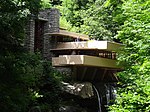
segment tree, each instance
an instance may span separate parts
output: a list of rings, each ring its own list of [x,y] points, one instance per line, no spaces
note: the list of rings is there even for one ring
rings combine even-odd
[[[113,40],[113,38],[117,33],[118,28],[119,30],[119,25],[123,23],[120,21],[121,22],[116,21],[115,17],[121,13],[120,7],[122,3],[122,1],[120,0],[80,0],[82,1],[74,0],[64,0],[62,3],[62,9],[61,7],[62,17],[63,17],[71,24],[72,28],[68,29],[74,31],[86,34],[92,37],[93,38],[101,40]]]
[[[0,107],[0,111],[3,112],[10,111],[15,112],[26,111],[27,107],[32,96],[31,95],[28,89],[32,85],[33,87],[40,76],[42,71],[41,72],[42,67],[40,65],[39,59],[37,55],[37,57],[32,54],[29,55],[25,53],[24,52],[22,44],[23,44],[24,32],[25,21],[28,14],[32,12],[37,12],[38,10],[39,2],[41,1],[33,1],[35,0],[30,1],[26,0],[22,1],[18,0],[1,0],[0,3],[0,33],[0,53],[1,51],[0,58],[0,88],[0,100],[1,102]],[[35,70],[39,69],[39,71]]]
[[[125,18],[122,20],[125,20],[120,32],[119,33],[116,37],[120,39],[125,45],[124,49],[120,52],[120,54],[119,58],[120,62],[124,64],[124,71],[119,73],[118,75],[120,79],[120,82],[121,88],[119,88],[117,96],[116,104],[115,104],[111,107],[111,111],[114,112],[144,112],[149,112],[150,108],[150,78],[149,74],[150,70],[150,47],[149,43],[150,35],[149,37],[150,27],[150,11],[149,13],[150,7],[150,1],[148,0],[127,0],[129,1],[124,1],[122,8],[123,12],[121,18]]]
[[[117,15],[122,12],[119,12],[120,8],[121,3],[122,4],[121,0],[96,0],[94,3],[89,5],[90,8],[84,12],[81,12],[84,14],[82,14],[84,19],[84,23],[81,27],[81,28],[83,31],[84,32],[88,32],[88,36],[89,35],[93,38],[100,40],[113,40],[113,38],[117,33],[117,31],[119,28],[120,23],[116,22],[118,21],[115,21],[116,14]]]
[[[22,44],[23,43],[24,33],[24,27],[26,22],[25,22],[27,15],[32,13],[36,14],[37,13],[40,6],[40,0],[31,0],[33,1],[27,0],[0,0],[0,22],[1,20],[0,27],[0,32],[1,36],[0,37],[1,41],[0,42],[1,46],[1,50],[8,49],[9,49],[13,50],[17,48],[17,46]]]
[[[46,61],[42,59],[42,58],[39,54],[35,53],[31,53],[25,50],[24,47],[25,29],[27,19],[28,21],[28,16],[31,14],[37,15],[41,5],[41,1],[39,0],[0,0],[0,34],[0,103],[0,111],[3,112],[26,112],[30,110],[30,106],[41,106],[38,104],[44,105],[45,103],[46,102],[40,102],[37,100],[41,98],[41,97],[45,98],[48,96],[44,95],[50,92],[53,96],[56,92],[57,94],[52,97],[57,99],[56,103],[51,104],[51,102],[46,103],[49,105],[49,108],[54,108],[53,104],[54,105],[57,105],[59,101],[58,92],[60,88],[59,87],[59,79],[57,79],[55,74],[56,74],[52,69],[50,65],[49,64],[49,69],[46,69],[45,65],[50,63]],[[52,92],[49,90],[44,94],[40,94],[41,92],[45,90],[41,89],[41,88],[45,86],[46,83],[50,83],[52,87],[57,87],[57,89]],[[47,108],[43,108],[47,110],[49,109]],[[51,98],[51,96],[48,97]]]

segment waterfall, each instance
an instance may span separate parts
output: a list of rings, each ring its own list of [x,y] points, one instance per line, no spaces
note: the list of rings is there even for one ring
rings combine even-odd
[[[98,102],[99,110],[98,112],[102,112],[101,107],[101,101],[100,96],[96,87],[93,85],[93,87],[95,90],[98,98]]]
[[[109,85],[106,85],[105,83],[106,93],[106,102],[108,107],[109,104],[111,99],[110,98],[110,89]]]

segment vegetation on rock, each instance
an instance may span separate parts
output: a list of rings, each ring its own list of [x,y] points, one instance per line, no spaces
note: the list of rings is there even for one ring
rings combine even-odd
[[[117,94],[117,98],[115,104],[110,107],[110,111],[115,112],[135,112],[139,111],[144,112],[149,112],[150,108],[150,75],[149,77],[150,69],[150,0],[55,0],[57,1],[42,0],[43,2],[39,0],[0,0],[0,70],[0,112],[25,112],[30,110],[30,106],[41,106],[41,109],[48,111],[50,107],[50,109],[57,111],[60,99],[59,95],[60,91],[60,83],[59,83],[62,78],[59,74],[50,67],[50,63],[42,59],[39,54],[30,53],[26,51],[23,47],[23,43],[25,35],[24,29],[27,17],[31,13],[37,15],[38,9],[43,8],[56,7],[60,9],[61,13],[61,25],[69,30],[81,33],[87,34],[93,38],[100,40],[111,40],[118,41],[124,44],[125,46],[119,54],[118,58],[120,62],[124,65],[124,70],[117,74],[120,80]]]
[[[125,69],[121,72],[117,74],[120,80],[119,85],[117,96],[118,96],[114,105],[110,107],[110,111],[115,112],[123,112],[121,111],[130,112],[138,112],[136,111],[148,112],[150,109],[150,80],[149,71],[150,71],[149,67],[150,63],[149,64],[150,59],[149,56],[150,52],[149,48],[150,48],[149,42],[150,38],[150,0],[93,0],[63,0],[60,10],[62,14],[63,20],[68,23],[68,29],[71,30],[82,33],[87,34],[92,37],[99,40],[112,40],[123,43],[125,46],[119,53],[118,59],[123,65]]]

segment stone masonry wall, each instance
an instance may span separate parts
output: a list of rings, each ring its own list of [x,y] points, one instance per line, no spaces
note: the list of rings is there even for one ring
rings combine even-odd
[[[37,19],[40,21],[45,21],[44,28],[44,34],[42,38],[43,38],[42,40],[43,52],[42,50],[43,56],[44,58],[50,60],[51,60],[52,53],[51,55],[50,50],[52,47],[53,49],[56,44],[56,39],[49,34],[49,33],[58,32],[59,32],[59,18],[60,14],[58,9],[45,9],[47,10],[42,10],[40,11]],[[36,19],[32,17],[31,17],[27,24],[26,32],[25,47],[26,47],[28,51],[34,52],[34,47],[35,31],[35,21]]]
[[[34,28],[35,24],[35,21],[33,17],[31,17],[28,22],[26,28],[26,33],[25,44],[25,48],[29,51],[34,52],[34,38],[35,26]]]
[[[42,10],[39,14],[39,18],[42,18],[47,20],[48,22],[45,23],[44,30],[43,45],[43,57],[46,59],[51,60],[52,54],[50,53],[50,49],[54,47],[56,45],[56,41],[54,37],[53,37],[48,33],[59,32],[59,14],[60,16],[59,11],[58,9],[45,9],[47,10]]]

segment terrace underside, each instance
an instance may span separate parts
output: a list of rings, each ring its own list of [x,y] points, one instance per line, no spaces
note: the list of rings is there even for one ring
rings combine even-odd
[[[67,67],[71,69],[72,69],[72,76],[75,80],[82,81],[91,81],[110,82],[117,82],[118,80],[115,74],[116,72],[120,70],[120,66],[117,66],[116,61],[116,60],[109,59],[92,56],[82,55],[60,55],[62,56],[52,58],[52,65],[56,67]]]
[[[106,83],[110,82],[108,83],[118,82],[118,79],[116,75],[117,72],[121,70],[117,69],[103,68],[98,67],[86,66],[65,66],[63,67],[57,67],[57,69],[62,68],[60,69],[64,68],[67,68],[67,70],[69,69],[71,70],[71,74],[70,74],[73,80],[81,82],[83,81],[84,82],[101,82]]]

